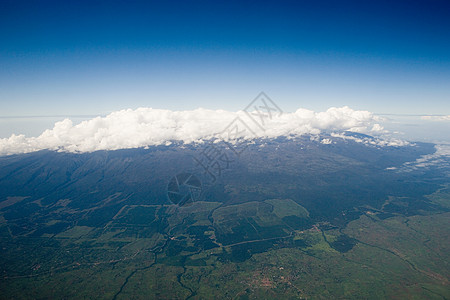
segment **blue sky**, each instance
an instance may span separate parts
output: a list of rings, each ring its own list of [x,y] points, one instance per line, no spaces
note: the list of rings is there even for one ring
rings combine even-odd
[[[347,106],[379,113],[410,114],[450,114],[450,6],[447,1],[248,1],[16,1],[2,0],[0,4],[0,116],[98,115],[125,108],[150,107],[176,110],[202,108],[237,110],[242,108],[261,91],[265,91],[287,112],[301,107],[316,110],[324,110],[331,106]]]

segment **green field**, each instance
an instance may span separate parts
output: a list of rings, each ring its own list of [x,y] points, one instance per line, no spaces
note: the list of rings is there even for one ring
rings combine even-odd
[[[2,259],[0,287],[2,299],[47,299],[66,298],[89,299],[347,299],[450,299],[450,245],[448,237],[450,225],[450,213],[444,211],[412,216],[396,215],[385,218],[383,210],[367,209],[366,213],[343,228],[339,228],[326,222],[311,223],[307,209],[288,199],[269,199],[264,201],[225,206],[217,202],[195,202],[192,206],[180,207],[168,205],[123,205],[104,227],[78,225],[60,231],[60,220],[49,220],[45,231],[14,234],[12,224],[1,218]],[[450,200],[444,189],[428,197],[444,207]]]

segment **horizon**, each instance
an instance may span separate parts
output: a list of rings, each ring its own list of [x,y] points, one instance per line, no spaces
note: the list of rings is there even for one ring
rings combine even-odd
[[[425,142],[439,144],[450,144],[450,138],[447,133],[450,131],[450,116],[441,114],[437,115],[421,114],[379,114],[365,111],[378,118],[377,123],[382,127],[382,131],[369,133],[382,138],[395,138],[410,142]],[[142,109],[184,114],[188,115],[193,112],[201,110],[208,110],[200,107],[193,110],[176,110],[158,109],[142,107],[135,109],[125,109],[102,115],[66,115],[32,116],[0,116],[0,152],[2,152],[2,147],[5,147],[14,136],[23,136],[28,139],[36,138],[42,135],[47,131],[51,131],[55,129],[58,123],[69,119],[74,128],[83,123],[90,122],[98,118],[105,120],[112,115],[129,110],[135,112]],[[199,124],[209,120],[200,114],[193,121]],[[146,125],[159,127],[158,122],[165,122],[164,119],[157,120],[155,118],[153,126],[151,121]],[[344,106],[338,108],[332,107],[322,112],[312,112],[322,114],[331,109],[341,109],[348,106]],[[306,109],[300,106],[296,111],[286,111],[283,113],[293,114],[297,111]],[[212,113],[216,112],[225,111],[231,114],[237,112],[222,110],[209,110]],[[85,138],[93,138],[97,131],[93,131]],[[104,127],[100,130],[111,130],[111,128]],[[148,133],[149,138],[152,138],[151,129]],[[132,135],[134,129],[130,129],[129,135]],[[224,125],[231,120],[224,120]],[[347,131],[350,128],[339,128]],[[68,139],[69,137],[60,136],[64,139]],[[353,111],[359,111],[348,107]]]
[[[299,109],[292,113],[285,113],[272,99],[262,92],[245,107],[237,112],[218,110],[199,109],[183,111],[174,111],[148,108],[130,109],[114,112],[104,117],[97,117],[75,124],[68,118],[56,123],[52,130],[47,130],[37,137],[26,138],[22,135],[12,135],[7,139],[0,139],[0,154],[8,154],[23,153],[44,149],[55,149],[73,152],[90,152],[98,150],[114,150],[128,148],[137,148],[170,143],[174,141],[181,141],[185,143],[190,143],[213,138],[220,140],[237,139],[252,140],[259,137],[274,138],[282,136],[299,136],[307,134],[317,135],[324,131],[338,132],[348,130],[364,133],[384,133],[382,126],[378,124],[380,120],[368,111],[355,111],[348,107],[331,108],[324,112],[317,113],[306,109]],[[223,136],[223,131],[230,126],[236,129]]]

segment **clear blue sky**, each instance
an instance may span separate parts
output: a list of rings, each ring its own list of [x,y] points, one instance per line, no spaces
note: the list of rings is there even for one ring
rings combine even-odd
[[[2,0],[0,4],[0,116],[104,114],[115,110],[142,106],[177,110],[201,107],[239,110],[261,91],[266,91],[285,111],[292,111],[301,106],[320,111],[332,106],[348,106],[380,113],[429,114],[450,114],[450,5],[448,1],[261,1],[34,1]]]

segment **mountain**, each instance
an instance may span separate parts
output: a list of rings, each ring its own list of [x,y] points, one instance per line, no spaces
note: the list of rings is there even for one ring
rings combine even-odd
[[[407,296],[418,288],[424,297],[448,296],[448,270],[443,263],[448,256],[449,244],[439,235],[428,235],[427,230],[432,224],[442,226],[441,230],[447,230],[449,207],[447,199],[449,169],[436,167],[411,168],[417,160],[432,156],[436,150],[433,144],[419,143],[397,146],[387,146],[371,136],[345,132],[340,135],[305,136],[292,138],[257,139],[252,142],[231,143],[208,141],[196,144],[175,143],[144,148],[84,153],[44,151],[0,157],[0,233],[2,253],[0,260],[0,285],[4,298],[14,298],[26,289],[25,298],[93,297],[98,298],[168,298],[231,298],[314,297],[326,295],[341,298],[353,290],[355,298],[369,296],[377,285],[387,297],[395,290],[396,284],[387,282],[401,277],[413,287],[402,291]],[[386,237],[370,236],[377,232],[402,237],[402,243],[394,247],[384,244]],[[330,275],[326,270],[331,258],[342,267]],[[411,249],[433,253],[419,258],[410,254]],[[369,271],[363,283],[355,281],[367,267]],[[379,266],[384,259],[394,265]],[[394,266],[400,268],[402,275],[390,269]],[[337,288],[344,281],[348,288]],[[422,288],[415,285],[421,279]]]

